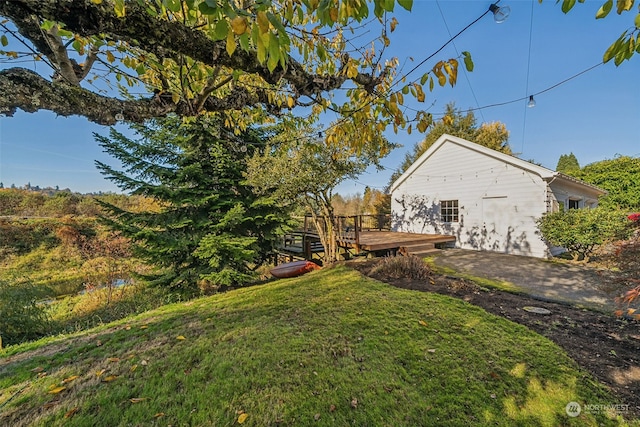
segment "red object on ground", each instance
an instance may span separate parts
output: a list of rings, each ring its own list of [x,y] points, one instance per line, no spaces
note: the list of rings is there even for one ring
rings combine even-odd
[[[628,219],[632,221],[639,222],[640,222],[640,213],[633,213],[629,215],[628,214]]]
[[[274,277],[279,278],[285,278],[296,277],[317,269],[320,269],[321,267],[314,263],[309,261],[297,261],[279,265],[270,270],[270,272]]]

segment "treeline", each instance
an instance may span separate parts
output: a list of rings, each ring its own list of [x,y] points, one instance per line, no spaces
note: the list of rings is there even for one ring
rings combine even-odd
[[[101,213],[101,207],[98,201],[102,201],[129,211],[137,212],[153,210],[157,210],[161,207],[155,200],[146,197],[109,193],[99,195],[74,193],[70,191],[58,191],[52,192],[45,190],[10,188],[6,189],[0,188],[0,216],[35,217],[61,217],[72,215],[95,217]]]

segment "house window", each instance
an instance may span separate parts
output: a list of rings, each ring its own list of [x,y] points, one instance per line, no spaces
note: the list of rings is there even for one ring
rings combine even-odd
[[[568,209],[579,209],[579,204],[580,200],[574,199],[569,199],[568,202]]]
[[[459,213],[458,200],[446,200],[440,202],[440,210],[441,220],[444,222],[459,222]]]

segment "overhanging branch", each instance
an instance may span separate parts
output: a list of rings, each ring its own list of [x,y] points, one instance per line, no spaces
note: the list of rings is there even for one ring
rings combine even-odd
[[[342,86],[347,79],[345,75],[320,75],[308,73],[303,66],[290,57],[286,69],[279,66],[272,72],[258,62],[256,53],[237,49],[232,56],[227,55],[225,41],[213,41],[202,31],[188,27],[179,22],[162,20],[151,16],[136,2],[127,2],[127,14],[121,18],[116,16],[111,2],[94,2],[90,0],[61,0],[54,2],[47,0],[14,0],[10,2],[0,2],[0,13],[14,20],[25,19],[24,16],[36,16],[65,24],[67,29],[85,37],[104,34],[115,40],[126,41],[158,56],[175,58],[185,55],[195,60],[211,66],[222,66],[260,76],[268,83],[274,84],[284,78],[298,95],[307,96],[333,90]],[[368,89],[375,87],[381,78],[361,73],[350,79]]]
[[[0,114],[11,116],[19,109],[28,112],[35,112],[39,110],[49,110],[61,116],[81,115],[98,124],[112,125],[117,122],[116,116],[121,114],[126,121],[140,123],[150,118],[161,117],[173,112],[184,116],[191,110],[189,102],[183,101],[175,104],[160,97],[137,100],[124,100],[100,95],[81,87],[61,82],[50,82],[33,71],[21,68],[12,68],[0,71]],[[258,90],[250,91],[244,88],[235,88],[225,98],[209,97],[205,103],[205,110],[210,111],[224,111],[239,110],[249,105],[265,104],[270,110],[276,107],[269,105],[266,92]]]

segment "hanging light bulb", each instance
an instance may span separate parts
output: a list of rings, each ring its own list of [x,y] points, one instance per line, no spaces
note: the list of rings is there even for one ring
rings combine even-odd
[[[530,94],[529,99],[527,106],[530,108],[532,108],[536,106],[536,101],[534,99],[533,95],[531,95]]]
[[[500,7],[496,4],[495,3],[490,5],[489,10],[493,13],[495,22],[497,23],[501,23],[503,22],[509,17],[511,10],[509,6],[504,6]]]

